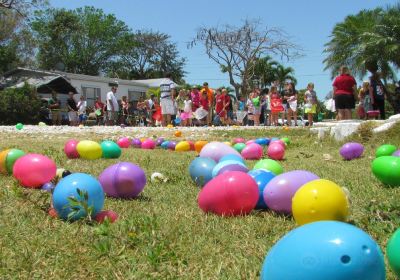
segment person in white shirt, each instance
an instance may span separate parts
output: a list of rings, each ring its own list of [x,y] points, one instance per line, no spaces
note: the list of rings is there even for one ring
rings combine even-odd
[[[175,89],[175,84],[171,79],[171,74],[166,74],[166,78],[161,82],[160,87],[160,101],[162,117],[162,126],[166,126],[166,125],[171,123],[171,116],[175,114],[175,109],[173,97],[173,89]]]
[[[83,124],[86,121],[87,117],[86,113],[87,105],[87,101],[86,101],[84,96],[82,95],[81,94],[80,100],[77,105],[78,111],[79,120],[79,124]]]
[[[119,107],[117,99],[115,95],[117,90],[117,88],[116,86],[112,86],[111,89],[111,91],[107,93],[106,102],[107,100],[107,113],[108,125],[115,125],[115,121],[116,122],[118,117]]]

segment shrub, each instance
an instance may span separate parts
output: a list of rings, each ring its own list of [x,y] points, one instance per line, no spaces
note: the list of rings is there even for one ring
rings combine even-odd
[[[37,124],[40,119],[40,112],[41,102],[39,97],[36,93],[35,89],[26,84],[20,88],[8,88],[0,92],[0,124],[5,125],[14,125],[19,122],[25,124]]]

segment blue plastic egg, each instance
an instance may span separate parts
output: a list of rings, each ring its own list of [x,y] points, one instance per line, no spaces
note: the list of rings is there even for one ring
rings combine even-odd
[[[213,159],[204,157],[198,157],[192,161],[189,167],[189,173],[192,179],[198,186],[202,187],[212,179],[212,172],[215,166],[216,166],[216,162]]]
[[[319,280],[385,280],[385,269],[384,258],[380,249],[376,242],[366,233],[360,229],[350,224],[334,221],[320,221],[302,226],[291,231],[276,243],[269,252],[263,264],[261,276],[261,280],[288,280],[296,279]]]
[[[269,139],[265,138],[259,138],[255,140],[255,144],[256,143],[260,145],[264,146],[269,144]]]
[[[169,141],[163,141],[160,146],[162,147],[160,148],[167,149],[168,149]]]
[[[223,161],[231,160],[235,160],[240,162],[244,164],[245,164],[245,162],[242,156],[234,154],[230,154],[223,156],[219,161],[219,163]]]
[[[265,188],[268,183],[275,177],[274,173],[271,172],[266,170],[260,169],[256,170],[252,170],[247,173],[256,181],[259,189],[259,199],[258,201],[255,209],[266,209],[268,208],[265,202],[263,194]]]
[[[49,182],[50,183],[45,183],[42,187],[41,189],[44,191],[52,193],[51,192],[54,190],[55,186],[53,183]]]
[[[53,193],[53,205],[59,217],[65,220],[70,220],[72,221],[77,220],[88,215],[88,214],[84,206],[92,207],[91,216],[95,217],[97,213],[102,210],[104,203],[104,194],[103,189],[98,180],[88,174],[78,173],[74,173],[62,179],[56,186]],[[75,200],[80,201],[79,205],[71,205],[71,200]],[[77,210],[76,213],[69,217],[70,213],[74,211],[75,206]],[[81,195],[77,192],[79,188]],[[85,198],[85,194],[87,194],[87,199]]]

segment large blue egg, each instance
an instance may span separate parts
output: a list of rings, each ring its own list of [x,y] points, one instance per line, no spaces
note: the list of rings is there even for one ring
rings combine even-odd
[[[376,242],[366,233],[360,229],[350,224],[334,221],[320,221],[302,226],[293,230],[286,235],[274,245],[267,255],[262,268],[261,280],[289,280],[296,279],[319,280],[385,280],[385,269],[384,258],[380,249]]]
[[[91,216],[95,217],[97,213],[102,210],[104,203],[104,192],[102,187],[98,180],[88,174],[78,173],[74,173],[62,179],[56,186],[53,193],[53,205],[59,217],[65,220],[70,220],[72,221],[77,220],[88,215],[87,211],[85,210],[83,206],[92,207]],[[69,214],[73,211],[70,199],[69,198],[75,199],[81,202],[78,206],[79,211],[70,217]],[[81,192],[82,196],[78,195],[78,188]],[[86,200],[83,193],[87,193],[87,198]]]
[[[160,148],[167,149],[168,149],[169,141],[163,141],[160,146],[162,147]]]
[[[192,179],[198,186],[202,187],[212,179],[212,172],[215,166],[216,166],[216,162],[213,159],[204,157],[198,157],[192,161],[189,167],[189,173]]]
[[[245,164],[245,162],[242,156],[241,155],[233,154],[229,154],[227,155],[226,155],[221,158],[220,157],[219,163],[223,161],[231,160],[235,160],[240,162],[244,164]]]
[[[266,186],[275,176],[275,174],[269,171],[261,169],[257,169],[259,170],[252,170],[247,173],[256,181],[259,189],[259,199],[258,201],[255,209],[267,209],[268,207],[265,202],[263,194],[264,190]]]

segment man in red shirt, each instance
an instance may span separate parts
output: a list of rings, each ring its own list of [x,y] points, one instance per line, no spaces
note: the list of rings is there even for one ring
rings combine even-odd
[[[352,114],[351,110],[355,108],[355,102],[354,93],[356,90],[356,82],[353,76],[349,75],[349,70],[346,66],[342,66],[340,70],[340,76],[336,77],[333,83],[333,90],[336,110],[338,111],[338,120],[347,120],[352,118]]]

